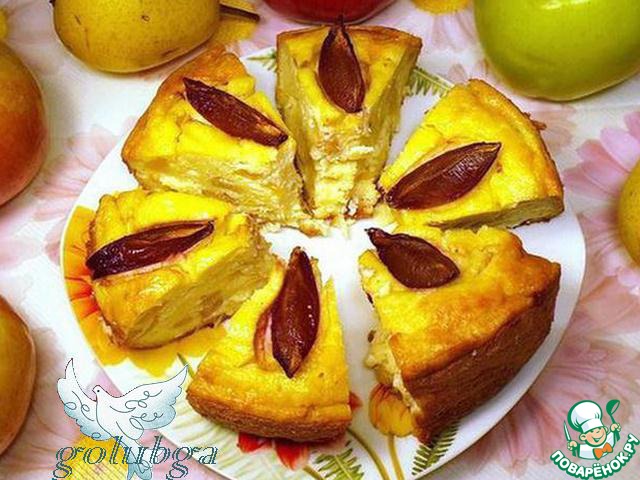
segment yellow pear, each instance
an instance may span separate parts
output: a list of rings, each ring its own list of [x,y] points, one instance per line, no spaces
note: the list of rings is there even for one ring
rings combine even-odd
[[[620,236],[631,257],[640,265],[640,210],[637,208],[640,203],[640,158],[635,167],[632,171],[625,183],[620,196],[618,206],[618,223]]]
[[[0,295],[0,360],[0,413],[0,456],[11,443],[19,431],[25,419],[31,400],[35,377],[36,367],[35,346],[26,325]]]
[[[72,53],[84,62],[97,69],[112,72],[135,72],[151,68],[167,62],[184,54],[205,42],[214,32],[219,20],[219,4],[216,0],[54,0],[54,18],[55,28],[61,40]]]

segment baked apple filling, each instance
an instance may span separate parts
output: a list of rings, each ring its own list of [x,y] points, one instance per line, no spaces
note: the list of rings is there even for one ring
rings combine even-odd
[[[405,386],[400,369],[398,367],[392,351],[389,345],[390,332],[381,329],[376,331],[370,344],[369,352],[365,361],[365,366],[374,370],[377,380],[382,384],[390,387],[399,393],[403,402],[413,416],[423,415],[418,404],[411,395]]]
[[[303,201],[301,179],[295,167],[296,142],[289,134],[277,111],[263,93],[255,91],[255,82],[237,57],[217,45],[174,72],[162,85],[147,111],[138,122],[123,148],[123,158],[131,171],[143,187],[150,190],[172,190],[222,199],[234,205],[238,211],[249,213],[266,223],[299,227],[308,233],[319,233],[317,222],[313,222]]]
[[[380,27],[346,27],[339,25],[332,27],[314,28],[282,33],[278,37],[278,80],[276,92],[277,102],[287,125],[298,142],[298,167],[303,178],[307,200],[315,218],[338,220],[345,216],[369,216],[379,198],[375,183],[387,158],[392,135],[398,126],[400,109],[409,77],[421,47],[420,39],[396,30]]]
[[[321,441],[333,439],[344,434],[352,415],[349,399],[348,375],[342,333],[333,284],[329,282],[323,286],[315,260],[309,259],[301,249],[295,249],[287,266],[281,261],[277,262],[267,285],[254,294],[223,327],[226,334],[215,340],[206,358],[202,361],[188,390],[188,402],[201,414],[233,429],[261,436],[287,438],[296,441]]]
[[[373,239],[376,249],[365,252],[359,259],[362,286],[374,307],[379,323],[371,342],[367,365],[374,370],[379,381],[398,391],[413,417],[414,433],[422,442],[427,442],[454,421],[459,419],[493,396],[518,373],[548,334],[553,317],[560,276],[560,265],[525,252],[519,239],[507,231],[485,227],[475,232],[468,230],[447,230],[412,225],[403,227],[395,234]],[[442,275],[440,270],[454,273],[449,261],[456,265],[457,275]],[[437,250],[435,254],[416,240],[421,240]],[[433,278],[433,282],[415,282],[424,276]],[[397,242],[398,250],[390,247],[389,242]]]
[[[401,224],[416,224],[437,226],[443,228],[478,228],[484,225],[510,227],[549,219],[563,212],[563,189],[555,164],[549,154],[538,130],[539,126],[497,90],[481,80],[472,80],[467,84],[457,85],[425,114],[421,124],[408,141],[398,158],[383,171],[378,183],[396,221]]]
[[[93,289],[104,318],[116,342],[132,348],[143,348],[160,346],[202,327],[215,324],[232,315],[253,292],[265,284],[274,261],[268,246],[251,220],[244,215],[231,213],[231,206],[221,201],[173,192],[150,193],[136,190],[102,198],[91,227],[88,265],[93,268]]]

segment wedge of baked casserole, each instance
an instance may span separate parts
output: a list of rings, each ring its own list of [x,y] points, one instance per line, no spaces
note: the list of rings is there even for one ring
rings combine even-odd
[[[117,343],[133,348],[144,348],[160,346],[202,327],[215,324],[232,315],[255,290],[265,285],[275,260],[251,218],[243,214],[231,213],[231,205],[218,200],[174,192],[149,193],[141,189],[103,197],[90,228],[87,264],[91,271],[94,295],[113,338]]]
[[[352,413],[349,404],[348,374],[341,329],[333,283],[329,282],[323,286],[314,261],[310,261],[301,250],[295,249],[287,267],[282,263],[277,264],[267,285],[253,296],[224,326],[226,335],[214,343],[206,357],[199,366],[194,379],[188,389],[188,400],[195,410],[216,422],[236,430],[261,436],[282,438],[304,442],[329,440],[342,435],[351,421]]]
[[[406,85],[421,48],[421,40],[409,34],[386,27],[336,25],[332,27],[312,28],[280,33],[277,42],[277,60],[278,76],[276,93],[277,103],[289,128],[298,142],[298,166],[303,176],[308,202],[316,218],[337,219],[346,214],[356,216],[369,216],[379,197],[375,183],[387,159],[391,138],[399,123],[400,108],[404,97]]]
[[[503,95],[485,82],[473,79],[466,84],[456,86],[426,114],[421,124],[409,140],[401,154],[381,175],[379,185],[398,223],[428,224],[445,228],[462,227],[476,228],[484,225],[512,227],[522,224],[551,219],[563,211],[563,188],[555,165],[546,148],[536,124]]]
[[[249,213],[266,222],[303,227],[313,234],[313,226],[303,226],[309,218],[302,200],[302,183],[294,164],[296,144],[274,107],[263,93],[255,91],[255,82],[238,58],[218,44],[178,69],[164,81],[146,112],[139,120],[125,143],[122,154],[126,164],[143,187],[152,190],[163,189],[216,197],[232,203],[240,211]]]
[[[379,382],[398,391],[413,417],[414,435],[426,443],[452,422],[461,418],[492,397],[513,378],[536,351],[549,332],[559,285],[560,265],[527,253],[518,238],[507,231],[486,227],[474,232],[470,230],[440,230],[432,227],[410,226],[391,234],[373,228],[368,232],[376,249],[365,252],[359,261],[362,285],[377,313],[379,322],[371,343],[367,365],[374,369]]]

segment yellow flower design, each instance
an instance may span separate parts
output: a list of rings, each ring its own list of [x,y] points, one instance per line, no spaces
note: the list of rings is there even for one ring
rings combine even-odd
[[[402,437],[409,435],[413,432],[413,426],[411,414],[409,410],[402,400],[400,394],[392,387],[381,384],[377,384],[372,391],[370,395],[369,408],[369,417],[371,422],[377,430],[386,435],[391,435]]]
[[[470,0],[413,0],[416,5],[420,8],[436,14],[449,13],[464,9],[468,6]]]

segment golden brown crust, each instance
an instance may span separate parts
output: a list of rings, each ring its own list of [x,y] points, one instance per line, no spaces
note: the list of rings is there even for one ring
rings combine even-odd
[[[124,145],[122,155],[124,162],[129,166],[128,160],[135,157],[137,152],[141,145],[147,124],[157,111],[162,112],[165,106],[171,106],[171,98],[175,95],[183,95],[185,88],[183,82],[184,77],[202,81],[208,85],[219,86],[224,85],[232,79],[249,75],[236,55],[226,51],[224,45],[214,44],[206,51],[191,61],[185,64],[176,70],[162,83],[149,107],[139,119]]]
[[[469,229],[476,230],[484,226],[490,226],[506,228],[515,228],[519,226],[542,222],[547,222],[559,215],[564,211],[564,203],[562,197],[554,196],[548,196],[548,197],[520,202],[508,208],[498,211],[482,213],[455,218],[450,220],[432,224],[432,226],[443,229]]]
[[[547,173],[547,180],[550,196],[559,197],[562,202],[564,195],[564,191],[563,184],[558,171],[557,166],[550,153],[547,146],[542,137],[541,133],[544,128],[542,124],[534,120],[529,113],[522,112],[514,102],[501,92],[493,87],[483,80],[477,79],[469,79],[469,86],[480,95],[489,98],[492,93],[500,98],[508,107],[514,121],[518,119],[528,125],[530,132],[536,132],[537,140],[543,151],[545,158],[545,162],[548,168]],[[562,209],[559,213],[558,214],[562,213]]]
[[[108,329],[108,334],[111,340],[117,345],[121,347],[134,349],[139,351],[155,349],[167,344],[167,342],[162,342],[155,344],[146,344],[140,345],[129,339],[128,332],[124,331],[117,322],[111,322],[107,319],[103,317],[103,319]],[[215,327],[228,318],[227,316],[221,316],[210,323],[199,326],[172,339],[169,343],[178,341],[193,334],[202,329]]]
[[[541,135],[541,125],[532,119],[530,114],[522,112],[514,102],[500,91],[493,87],[483,80],[477,79],[470,79],[468,83],[469,88],[475,92],[478,96],[486,98],[494,102],[499,99],[508,110],[508,112],[513,122],[521,122],[526,126],[526,130],[534,134],[537,142],[544,154],[547,171],[547,175],[546,182],[548,185],[550,195],[554,195],[563,198],[564,194],[563,189],[563,185],[555,163]]]
[[[344,434],[350,422],[350,418],[341,420],[299,419],[289,421],[281,419],[272,419],[252,414],[249,409],[239,409],[221,402],[197,394],[193,389],[189,388],[187,392],[187,399],[191,406],[200,414],[230,429],[255,435],[272,438],[284,438],[298,442],[322,442],[334,439]]]
[[[556,277],[544,290],[535,294],[533,304],[524,311],[517,314],[498,331],[493,337],[478,348],[466,352],[446,366],[434,372],[428,372],[403,378],[405,386],[423,413],[414,416],[415,434],[422,442],[428,442],[450,424],[463,417],[498,393],[518,372],[536,351],[548,334],[553,320],[560,275],[558,270]]]

